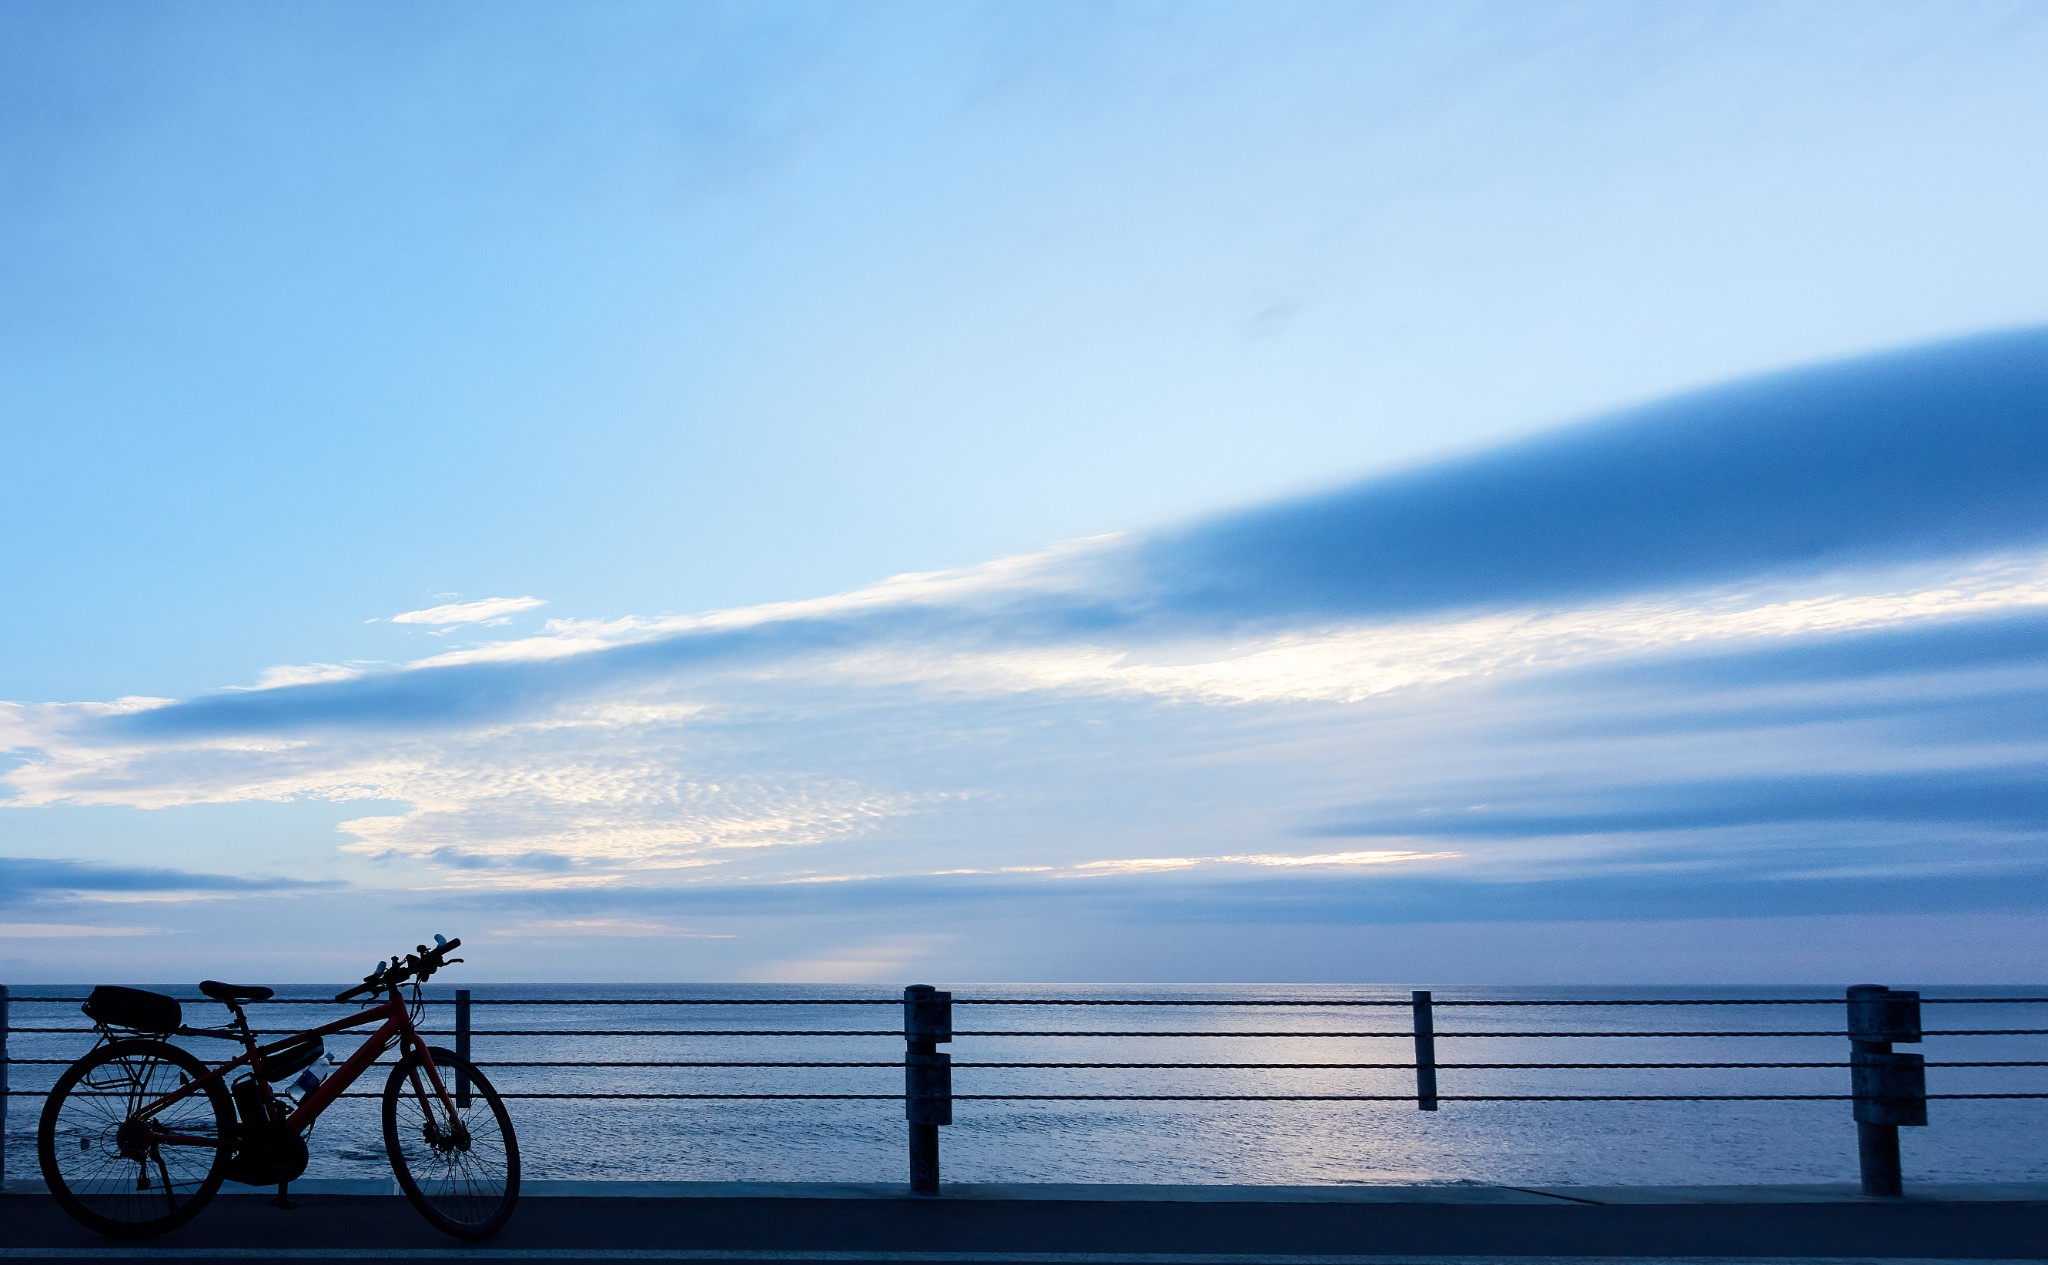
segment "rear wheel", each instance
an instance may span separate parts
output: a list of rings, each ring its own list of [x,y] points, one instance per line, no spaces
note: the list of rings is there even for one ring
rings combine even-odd
[[[383,1093],[383,1124],[387,1149],[398,1184],[416,1208],[437,1228],[462,1239],[483,1239],[497,1232],[508,1221],[517,1201],[520,1177],[519,1153],[513,1127],[500,1096],[480,1070],[448,1050],[430,1046],[428,1052],[450,1099],[455,1098],[458,1072],[467,1078],[469,1105],[448,1108],[436,1092],[417,1049],[406,1054],[393,1069]]]
[[[145,1237],[166,1232],[192,1218],[220,1188],[227,1166],[226,1139],[232,1138],[233,1114],[229,1096],[216,1078],[164,1110],[142,1119],[141,1109],[206,1075],[207,1067],[187,1051],[160,1041],[127,1039],[97,1049],[64,1070],[46,1099],[37,1134],[38,1157],[46,1183],[61,1207],[86,1227],[117,1237]]]

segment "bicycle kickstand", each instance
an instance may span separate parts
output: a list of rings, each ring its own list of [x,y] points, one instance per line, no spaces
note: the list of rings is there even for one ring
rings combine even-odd
[[[296,1209],[296,1203],[288,1198],[288,1182],[279,1182],[276,1196],[268,1202],[278,1209],[287,1211]]]

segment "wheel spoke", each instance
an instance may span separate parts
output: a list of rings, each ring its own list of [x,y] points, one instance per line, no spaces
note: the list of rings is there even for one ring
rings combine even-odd
[[[387,1087],[385,1110],[387,1145],[402,1187],[428,1219],[452,1234],[476,1238],[493,1232],[509,1214],[517,1189],[517,1150],[501,1101],[480,1072],[438,1049],[431,1055],[443,1078],[464,1074],[473,1094],[471,1107],[457,1108],[433,1094],[417,1057],[395,1071]]]
[[[193,1077],[204,1069],[177,1047],[135,1048],[103,1047],[60,1076],[38,1132],[38,1146],[47,1182],[68,1211],[93,1228],[112,1233],[143,1234],[170,1227],[191,1214],[219,1183],[216,1174],[225,1159],[218,1144],[226,1108],[225,1097],[213,1085],[191,1092]],[[214,1140],[215,1146],[165,1146],[156,1139],[161,1132]],[[150,1118],[141,1113],[180,1088],[190,1095]]]

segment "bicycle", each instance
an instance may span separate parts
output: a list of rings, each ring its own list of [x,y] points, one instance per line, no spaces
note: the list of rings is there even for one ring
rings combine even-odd
[[[427,1045],[418,1031],[421,987],[462,943],[435,935],[435,945],[379,964],[361,983],[335,996],[337,1004],[370,995],[358,1014],[260,1046],[242,1007],[272,998],[274,989],[203,981],[199,991],[228,1008],[233,1020],[219,1028],[187,1027],[176,999],[146,990],[100,985],[82,1007],[100,1034],[96,1047],[61,1073],[44,1105],[37,1134],[38,1158],[49,1189],[68,1214],[94,1231],[130,1239],[160,1234],[191,1220],[227,1181],[277,1187],[276,1206],[289,1209],[288,1185],[305,1171],[309,1157],[306,1136],[324,1110],[384,1053],[400,1047],[382,1093],[382,1132],[394,1175],[407,1198],[432,1225],[460,1239],[483,1239],[504,1227],[518,1199],[520,1167],[517,1139],[502,1100],[483,1072],[453,1051]],[[380,1025],[347,1060],[318,1076],[327,1036],[374,1022]],[[235,1040],[244,1052],[211,1068],[168,1039],[173,1036]],[[305,1097],[295,1103],[272,1088],[294,1078]]]

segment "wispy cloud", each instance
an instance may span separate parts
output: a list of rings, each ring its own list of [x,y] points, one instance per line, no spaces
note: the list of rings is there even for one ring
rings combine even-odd
[[[93,864],[63,859],[23,857],[0,857],[0,902],[46,892],[121,893],[242,893],[314,890],[338,886],[334,882],[263,876],[255,877],[194,872],[176,869]]]
[[[642,919],[608,918],[558,918],[524,920],[485,933],[495,937],[538,939],[574,938],[681,939],[733,939],[731,933],[712,933],[688,930],[669,923]]]
[[[545,600],[529,596],[517,597],[498,597],[438,605],[393,615],[389,619],[390,623],[444,626],[492,621],[546,605]]]
[[[1213,866],[1245,866],[1294,869],[1331,867],[1346,868],[1407,864],[1454,859],[1462,855],[1456,852],[1423,852],[1382,849],[1310,854],[1243,854],[1203,857],[1156,857],[1089,861],[1074,866],[1067,872],[1084,876],[1173,872]]]
[[[283,665],[267,668],[260,675],[255,689],[272,689],[293,686],[354,680],[365,673],[361,666],[320,663],[299,665]]]
[[[1557,836],[1655,833],[1820,822],[1876,822],[1972,826],[2048,834],[2048,767],[2030,764],[2004,768],[1949,768],[1735,777],[1709,780],[1663,780],[1647,785],[1615,785],[1592,781],[1563,793],[1495,791],[1496,802],[1404,814],[1376,814],[1311,830],[1310,834],[1333,837],[1390,836],[1414,837]]]
[[[149,936],[163,934],[162,929],[146,927],[48,923],[14,923],[0,922],[0,938],[17,939],[63,939],[68,940],[84,938]]]

